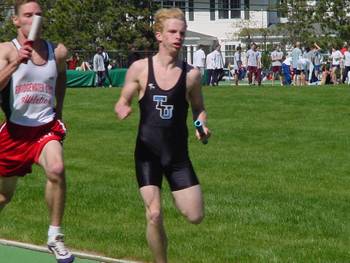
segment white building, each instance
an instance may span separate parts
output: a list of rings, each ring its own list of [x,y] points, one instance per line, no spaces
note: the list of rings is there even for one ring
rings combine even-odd
[[[212,45],[216,42],[220,43],[225,62],[231,62],[235,48],[239,45],[243,45],[242,41],[239,39],[238,34],[242,28],[266,28],[272,25],[280,22],[276,8],[276,4],[278,0],[191,0],[176,0],[174,1],[154,1],[165,7],[179,7],[185,12],[188,25],[188,33],[184,43],[187,60],[190,64],[192,61],[192,54],[197,48],[199,44],[205,44],[206,53],[212,50]]]

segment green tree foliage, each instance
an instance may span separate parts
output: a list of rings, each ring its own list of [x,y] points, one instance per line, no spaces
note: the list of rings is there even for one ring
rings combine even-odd
[[[71,50],[93,51],[99,45],[104,45],[106,49],[112,50],[127,50],[129,44],[134,44],[138,49],[155,48],[155,43],[151,26],[151,16],[156,6],[150,1],[120,0],[42,0],[40,2],[43,8],[45,19],[43,25],[44,29],[43,37],[49,39],[54,42],[62,42]],[[0,38],[2,41],[10,39],[15,36],[15,29],[8,17],[3,16],[6,12],[5,8],[0,6],[1,18]],[[9,8],[11,0],[4,0]]]
[[[151,10],[147,4],[141,6],[139,1],[111,0],[82,0],[78,1],[74,0],[59,0],[56,4],[48,13],[49,25],[46,34],[51,37],[54,41],[63,41],[70,49],[91,50],[99,45],[103,45],[108,49],[127,50],[128,44],[134,43],[140,48],[152,47],[153,43],[153,36],[150,24]]]
[[[277,32],[278,32],[285,37],[286,42],[293,43],[297,41],[304,42],[313,42],[314,24],[313,18],[314,14],[314,7],[309,5],[307,0],[301,0],[297,1],[289,0],[288,1],[284,1],[278,6],[278,10],[280,14],[287,18],[287,23],[282,23],[277,25]]]
[[[15,36],[16,32],[15,28],[12,23],[11,17],[12,13],[12,10],[11,5],[12,1],[8,0],[4,0],[0,2],[0,42],[7,41]]]
[[[320,24],[324,34],[323,41],[326,43],[340,47],[343,41],[350,41],[350,0],[332,0],[334,1],[319,0],[316,9],[315,20]]]
[[[317,42],[321,47],[328,48],[331,46],[340,46],[341,43],[350,39],[350,0],[334,0],[330,1],[326,0],[320,0],[313,4],[309,1],[303,0],[298,1],[287,0],[282,1],[278,8],[279,12],[287,18],[288,22],[283,24],[279,24],[278,27],[280,33],[286,37],[287,42],[292,43],[299,41],[307,45]]]

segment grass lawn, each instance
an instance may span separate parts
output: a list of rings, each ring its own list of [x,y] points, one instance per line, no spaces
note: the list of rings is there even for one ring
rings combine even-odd
[[[310,87],[300,88],[268,87],[258,88],[221,86],[217,88],[204,87],[204,91],[212,137],[205,146],[195,140],[193,128],[189,117],[190,137],[190,154],[204,191],[207,218],[198,226],[188,224],[175,209],[165,180],[164,183],[163,200],[166,228],[169,240],[169,258],[171,263],[291,262],[350,262],[350,252],[350,89],[345,86],[333,87]],[[65,103],[64,118],[69,132],[64,144],[68,186],[67,200],[64,226],[67,245],[75,250],[92,251],[109,257],[134,259],[149,263],[152,259],[145,240],[145,223],[143,205],[139,195],[134,173],[133,152],[139,115],[136,101],[133,115],[124,122],[116,121],[113,110],[121,89],[68,89]],[[16,195],[11,203],[0,216],[0,237],[43,245],[46,241],[48,219],[44,195],[45,175],[36,166],[32,174],[20,180]]]

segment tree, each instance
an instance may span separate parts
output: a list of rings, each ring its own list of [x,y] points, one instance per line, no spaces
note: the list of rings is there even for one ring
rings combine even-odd
[[[0,42],[2,42],[11,39],[16,36],[16,31],[12,23],[11,17],[12,13],[12,5],[11,7],[12,2],[9,0],[4,0],[0,5]]]
[[[316,9],[315,19],[320,25],[323,30],[325,43],[326,42],[331,45],[338,45],[342,44],[342,42],[350,40],[350,16],[349,18],[350,10],[350,0],[335,0],[331,1],[319,0]]]
[[[106,0],[102,1],[98,0],[86,0],[82,1],[66,0],[59,0],[50,12],[50,25],[47,34],[55,40],[62,40],[69,48],[85,50],[89,50],[93,49],[98,45],[103,45],[108,49],[126,49],[129,43],[137,42],[140,45],[147,45],[146,41],[151,42],[150,36],[151,28],[150,23],[151,9],[145,6],[144,0],[140,6],[140,1]]]
[[[43,37],[49,39],[54,42],[62,42],[71,50],[94,51],[97,45],[104,45],[106,49],[112,50],[123,50],[126,52],[129,43],[135,43],[139,49],[148,48],[153,49],[155,45],[151,25],[152,15],[156,6],[152,5],[152,1],[116,0],[41,0],[45,18],[43,25],[44,29]],[[15,29],[11,22],[8,18],[1,26],[0,31],[0,36],[2,41],[10,39],[15,36]],[[3,0],[10,4],[11,0]],[[2,15],[4,10],[0,9]]]
[[[277,32],[285,37],[286,41],[290,43],[294,43],[298,41],[305,43],[311,43],[314,39],[314,11],[314,7],[308,3],[310,1],[304,0],[295,1],[291,0],[281,2],[278,6],[278,10],[280,14],[284,14],[287,22],[278,24],[277,27]]]
[[[326,0],[321,0],[317,1],[313,4],[305,0],[298,1],[286,0],[279,5],[279,12],[285,14],[288,23],[278,25],[281,32],[289,41],[291,43],[298,41],[302,42],[307,45],[316,42],[323,47],[338,46],[345,41],[350,39],[350,0],[334,0],[330,1]]]

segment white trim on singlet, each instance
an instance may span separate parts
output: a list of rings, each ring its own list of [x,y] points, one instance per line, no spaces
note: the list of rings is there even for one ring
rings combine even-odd
[[[5,127],[6,125],[6,121],[0,128],[0,134]]]
[[[54,50],[52,44],[46,41],[45,42],[48,49],[48,54],[46,63],[42,65],[36,65],[30,60],[25,63],[20,64],[16,71],[12,75],[11,81],[9,102],[10,106],[10,121],[19,125],[35,127],[43,125],[52,121],[55,117],[54,107],[55,101],[55,89],[57,77],[57,67],[54,54]],[[18,50],[21,46],[17,39],[13,39],[12,42]]]

